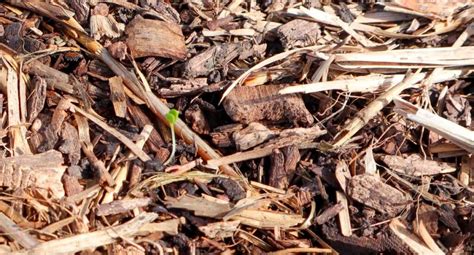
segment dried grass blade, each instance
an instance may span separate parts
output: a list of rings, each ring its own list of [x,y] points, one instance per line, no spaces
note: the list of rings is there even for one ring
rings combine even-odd
[[[335,147],[339,147],[343,145],[348,142],[351,137],[355,134],[373,118],[381,110],[393,100],[397,96],[405,89],[408,88],[414,84],[416,80],[416,75],[420,74],[421,68],[415,74],[409,73],[402,82],[392,88],[378,97],[357,114],[336,136],[333,145]]]
[[[396,98],[394,101],[396,106],[394,110],[398,113],[432,131],[451,141],[455,144],[469,152],[474,154],[474,132],[448,120],[426,110],[420,108],[400,98]]]

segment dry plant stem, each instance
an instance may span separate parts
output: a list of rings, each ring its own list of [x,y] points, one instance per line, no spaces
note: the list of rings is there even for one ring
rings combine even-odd
[[[250,151],[244,152],[239,152],[226,156],[222,157],[218,159],[208,160],[205,164],[204,166],[211,168],[216,168],[220,166],[225,164],[229,164],[243,161],[260,158],[267,156],[271,154],[274,148],[275,147],[267,147],[269,148],[255,149]]]
[[[7,2],[13,5],[27,9],[40,14],[48,17],[60,23],[64,24],[84,33],[85,31],[81,26],[73,17],[74,13],[68,10],[66,10],[57,4],[53,4],[49,1],[39,0],[26,0],[28,1],[20,0],[8,0]]]
[[[405,89],[413,85],[416,80],[415,78],[421,70],[420,68],[415,74],[409,73],[401,83],[391,88],[391,89],[384,93],[372,102],[357,114],[357,116],[352,119],[336,137],[333,146],[335,147],[339,147],[343,145],[349,141],[349,139],[361,129],[387,105],[397,96]]]
[[[474,32],[474,23],[472,23],[468,25],[468,26],[458,38],[452,46],[452,48],[457,48],[462,47],[462,46],[465,42]],[[432,73],[427,77],[425,84],[428,88],[433,83],[437,83],[436,78],[442,71],[443,73],[443,68],[439,67],[434,69]]]
[[[21,96],[27,91],[21,90],[21,87],[25,85],[24,80],[18,77],[17,72],[17,68],[15,68],[15,63],[11,56],[2,54],[1,57],[3,65],[7,70],[7,77],[5,87],[6,85],[6,92],[8,100],[7,102],[8,108],[8,121],[10,137],[13,147],[13,156],[28,154],[31,154],[31,150],[26,139],[26,127],[21,124],[25,122],[23,119],[21,112],[25,115],[26,108],[21,107],[22,105],[22,99],[26,98],[26,95]]]
[[[27,249],[30,249],[34,247],[39,244],[39,241],[24,230],[20,229],[20,227],[18,226],[6,216],[2,213],[0,213],[0,230],[11,238],[16,241],[23,247]]]
[[[91,146],[84,143],[82,143],[82,149],[85,155],[89,160],[94,168],[96,168],[99,173],[100,178],[100,182],[101,184],[107,181],[107,185],[111,187],[115,185],[115,184],[114,180],[106,168],[104,162],[100,161],[95,155],[92,150]]]
[[[296,253],[306,253],[304,254],[311,253],[332,253],[332,250],[328,248],[290,248],[282,250],[279,251],[267,253],[270,255],[282,255]]]
[[[126,180],[130,166],[130,161],[133,157],[133,153],[129,153],[127,157],[128,160],[124,164],[113,170],[112,174],[115,180],[116,184],[113,191],[107,192],[101,202],[103,204],[111,202],[114,200],[114,194],[118,194],[122,187],[125,180]],[[136,143],[137,147],[142,148],[153,130],[153,127],[150,125],[145,125],[145,126],[140,134],[141,138]]]
[[[154,213],[144,213],[125,223],[120,225],[89,233],[81,234],[66,238],[54,240],[42,243],[33,248],[25,251],[21,251],[13,254],[50,254],[52,250],[57,254],[74,253],[88,249],[93,249],[105,245],[113,243],[120,238],[128,238],[136,236],[142,226],[155,220],[158,215]]]
[[[352,28],[353,24],[350,25],[340,19],[338,16],[334,15],[330,16],[328,14],[330,22],[337,24],[340,27],[347,33],[353,37],[355,39],[363,46],[367,48],[369,48],[378,46],[380,45],[373,42],[361,35],[355,32],[356,31]],[[300,11],[301,10],[307,15],[311,17],[312,17],[313,14],[307,9],[303,7],[300,7]]]
[[[42,234],[43,233],[47,233],[52,234],[57,231],[70,224],[77,220],[77,217],[75,216],[71,216],[69,217],[53,223],[41,229]]]
[[[348,92],[382,92],[401,82],[406,75],[401,74],[397,74],[393,75],[372,75],[357,77],[352,79],[336,80],[324,82],[320,82],[291,86],[287,87],[279,91],[280,94],[303,93],[313,93],[322,91],[337,90]],[[434,75],[431,73],[431,83],[437,83],[457,79],[461,77],[468,76],[471,72],[468,70],[441,70]],[[417,82],[422,81],[426,76],[427,72],[416,75]]]
[[[1,212],[11,219],[16,223],[23,227],[34,227],[34,223],[29,221],[26,219],[17,211],[11,206],[6,203],[2,201],[0,201],[0,212]]]
[[[164,123],[168,123],[165,116],[170,110],[152,91],[145,91],[143,87],[135,76],[130,72],[121,64],[112,57],[104,47],[97,42],[85,35],[72,30],[67,30],[68,34],[72,36],[104,62],[108,65],[111,70],[117,75],[122,77],[128,88],[140,98],[145,101],[156,116]],[[181,119],[178,119],[174,125],[176,133],[180,136],[189,144],[195,144],[198,149],[198,153],[204,160],[213,159],[217,159],[221,157],[203,140],[190,129]],[[224,165],[219,169],[227,175],[237,177],[238,175],[229,165]]]
[[[449,140],[460,147],[464,149],[470,153],[474,153],[474,132],[448,120],[426,110],[420,108],[400,98],[396,98],[394,101],[396,106],[394,110],[398,113],[430,130],[435,133],[436,133]]]
[[[76,106],[71,104],[71,108],[96,124],[114,136],[120,141],[126,145],[135,155],[143,161],[147,161],[151,159],[145,152],[135,145],[132,141],[122,134],[102,121],[98,118],[91,114]]]
[[[335,63],[336,63],[345,68],[382,68],[401,69],[421,67],[465,66],[474,65],[474,60],[472,57],[474,54],[474,46],[465,46],[463,47],[443,47],[433,48],[411,49],[399,49],[388,51],[384,51],[361,53],[348,53],[336,54]]]
[[[390,32],[377,27],[364,24],[356,23],[355,22],[351,24],[351,28],[355,30],[369,33],[384,37],[403,39],[410,39],[426,37],[433,36],[441,34],[450,32],[467,23],[474,17],[474,8],[470,8],[460,13],[459,18],[450,23],[442,29],[436,31],[432,33],[417,35],[405,34]],[[299,9],[291,8],[287,10],[289,14],[300,16],[309,16],[316,21],[322,23],[330,25],[339,27],[340,24],[337,24],[333,19],[333,15],[327,13],[317,9],[311,8],[306,11]]]
[[[417,186],[412,184],[396,174],[396,173],[388,169],[385,169],[388,174],[395,179],[403,186],[414,191],[418,194],[422,196],[425,200],[429,201],[438,206],[442,206],[442,203],[436,196],[424,191]]]
[[[236,86],[240,86],[243,81],[253,72],[270,64],[283,59],[295,53],[303,51],[315,51],[313,52],[320,51],[328,46],[322,45],[324,46],[318,45],[317,46],[313,46],[301,48],[294,49],[289,51],[278,54],[266,59],[252,67],[246,71],[235,80],[225,91],[220,100],[219,105],[223,100]],[[329,59],[325,54],[319,53],[319,56],[324,59]]]

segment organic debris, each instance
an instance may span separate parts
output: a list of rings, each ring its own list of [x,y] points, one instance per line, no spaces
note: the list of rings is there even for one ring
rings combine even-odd
[[[183,1],[69,0],[8,0],[0,2],[0,155],[0,183],[3,195],[0,204],[0,254],[211,254],[470,254],[474,252],[474,73],[474,5],[469,1],[323,1],[187,0]]]

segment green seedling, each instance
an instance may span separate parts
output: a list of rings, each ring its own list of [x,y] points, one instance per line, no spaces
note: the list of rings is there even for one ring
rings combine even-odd
[[[171,128],[172,144],[172,149],[171,153],[169,157],[164,163],[165,166],[172,162],[174,158],[176,149],[176,140],[175,136],[174,125],[178,119],[179,113],[176,109],[171,109],[165,116],[169,124],[170,130]]]

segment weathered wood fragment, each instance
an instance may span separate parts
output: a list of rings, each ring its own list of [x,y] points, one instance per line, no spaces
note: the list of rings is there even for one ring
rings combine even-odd
[[[234,132],[232,136],[234,140],[237,150],[243,151],[256,146],[270,139],[275,136],[275,132],[271,131],[265,126],[257,122],[252,122],[245,128],[241,130]]]
[[[185,118],[187,122],[191,124],[191,126],[192,130],[196,132],[198,134],[209,134],[210,130],[210,126],[206,117],[205,113],[198,104],[193,104],[186,110],[185,114]]]
[[[28,98],[27,104],[28,114],[28,122],[32,123],[34,119],[38,116],[39,112],[43,110],[46,98],[46,81],[42,78],[38,76],[34,76],[32,80],[32,84],[34,88],[31,92]]]
[[[205,226],[203,226],[199,227],[199,230],[205,233],[206,236],[210,238],[217,238],[222,239],[228,237],[232,237],[237,230],[238,226],[240,225],[240,221],[224,221],[226,222],[221,222],[211,223]]]
[[[353,176],[349,181],[347,191],[351,198],[363,204],[373,208],[382,213],[385,213],[389,215],[394,216],[406,207],[406,206],[410,201],[402,192],[385,183],[377,176],[366,174]]]
[[[1,186],[5,186],[12,189],[34,187],[46,194],[50,191],[54,198],[60,198],[64,196],[64,189],[61,180],[62,176],[66,169],[63,165],[63,158],[61,153],[57,151],[51,150],[46,152],[34,155],[26,155],[3,158],[0,159],[0,182]]]
[[[127,25],[125,32],[127,34],[127,38],[126,42],[132,54],[132,56],[137,58],[151,56],[166,57],[176,59],[185,59],[187,52],[183,35],[179,26],[175,24],[156,20],[145,19],[138,15]]]
[[[291,49],[295,47],[304,47],[309,46],[315,44],[316,40],[319,39],[320,33],[320,27],[317,23],[304,20],[300,19],[295,19],[277,28],[277,33],[281,42],[285,49]]]
[[[331,219],[339,214],[344,208],[343,204],[339,202],[339,203],[336,204],[326,209],[319,215],[315,218],[315,222],[320,225],[324,224],[325,223]]]
[[[221,68],[225,66],[234,59],[239,56],[241,49],[240,44],[236,43],[228,43],[214,46],[199,54],[195,56],[188,61],[185,66],[185,76],[189,78],[193,78],[198,76],[207,75],[217,68]]]
[[[65,193],[68,197],[79,193],[84,190],[84,187],[79,183],[78,178],[79,177],[68,175],[70,174],[64,174],[62,178],[62,180],[64,187]]]
[[[150,204],[151,200],[150,198],[135,198],[137,199],[118,200],[105,204],[98,205],[96,215],[99,216],[106,216],[111,215],[128,212],[129,211],[134,209],[135,208],[142,207],[146,206]]]
[[[124,118],[126,114],[127,110],[127,105],[123,82],[121,77],[116,76],[109,79],[109,84],[111,93],[110,94],[111,100],[113,104],[116,116],[119,117]]]
[[[444,173],[450,173],[456,171],[455,167],[447,163],[430,160],[421,158],[419,154],[412,154],[410,155],[406,155],[405,157],[393,155],[381,155],[380,157],[383,162],[388,165],[391,170],[407,175],[412,176],[417,176],[434,175]]]
[[[271,165],[269,171],[269,185],[273,187],[281,189],[285,189],[287,188],[289,183],[286,171],[284,166],[285,160],[284,154],[278,149],[274,149],[271,156]]]
[[[310,125],[314,122],[313,118],[305,106],[303,101],[299,95],[279,95],[278,91],[284,87],[277,85],[264,85],[266,86],[248,87],[238,87],[233,90],[226,99],[223,104],[228,115],[235,121],[247,124],[251,122],[264,121],[269,121],[278,123],[285,122],[290,122],[296,125],[306,126]]]
[[[203,77],[205,78],[200,78],[188,79],[171,84],[169,88],[161,88],[157,91],[162,97],[169,98],[174,98],[180,96],[186,95],[190,95],[198,93],[208,86],[207,79],[207,77]]]

